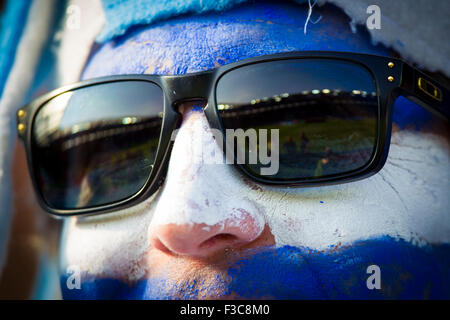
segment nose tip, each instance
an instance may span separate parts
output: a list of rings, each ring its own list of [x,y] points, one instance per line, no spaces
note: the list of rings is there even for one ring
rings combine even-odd
[[[212,164],[202,160],[211,153],[222,155],[222,151],[210,131],[207,120],[202,110],[196,110],[192,104],[179,111],[183,114],[183,121],[176,137],[171,155],[167,176],[159,197],[155,212],[149,227],[149,234],[150,246],[170,254],[205,258],[227,248],[238,248],[256,240],[263,232],[265,224],[263,216],[255,202],[249,198],[245,192],[245,187],[239,178],[234,176],[229,166],[224,163]]]
[[[262,230],[261,221],[258,221],[250,214],[241,208],[236,210],[240,216],[238,219],[234,218],[227,219],[220,223],[211,226],[203,223],[165,224],[150,227],[150,239],[153,247],[170,254],[197,257],[206,257],[225,249],[230,248],[237,248],[245,245],[253,241],[260,235]]]

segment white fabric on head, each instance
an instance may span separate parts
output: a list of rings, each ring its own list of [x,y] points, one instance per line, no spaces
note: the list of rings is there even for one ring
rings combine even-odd
[[[367,8],[372,5],[378,5],[381,13],[381,29],[368,30],[374,42],[379,42],[397,51],[405,59],[431,71],[442,71],[450,78],[450,42],[447,34],[450,29],[450,20],[448,16],[450,11],[450,1],[413,0],[405,1],[379,0],[322,0],[322,3],[326,1],[341,7],[354,23],[366,25],[368,17]]]

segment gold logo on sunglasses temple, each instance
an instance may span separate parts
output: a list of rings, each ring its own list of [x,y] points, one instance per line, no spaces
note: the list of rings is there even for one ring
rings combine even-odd
[[[420,77],[419,77],[418,81],[418,85],[419,89],[432,98],[440,102],[442,101],[442,93],[440,89],[436,86],[430,82]]]

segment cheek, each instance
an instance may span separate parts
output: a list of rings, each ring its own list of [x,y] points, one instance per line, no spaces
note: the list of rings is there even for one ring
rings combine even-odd
[[[91,217],[80,220],[71,217],[65,222],[62,235],[60,266],[62,275],[68,274],[68,269],[80,270],[87,277],[100,275],[107,278],[120,279],[127,281],[134,281],[144,276],[146,271],[145,256],[148,246],[148,227],[153,216],[155,199],[159,195],[155,194],[148,200],[134,207],[102,217]]]
[[[450,186],[449,161],[449,148],[445,140],[441,136],[405,130],[393,134],[390,152],[384,168],[378,173],[370,178],[348,184],[312,189],[279,190],[267,191],[257,202],[265,208],[267,221],[278,245],[302,246],[320,250],[339,244],[350,244],[358,240],[374,238],[384,235],[403,239],[417,243],[445,243],[450,241],[450,220],[447,213],[450,207],[448,192]]]

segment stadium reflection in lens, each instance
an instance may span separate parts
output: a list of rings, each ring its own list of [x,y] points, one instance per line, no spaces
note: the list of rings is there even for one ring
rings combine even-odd
[[[47,102],[38,112],[33,122],[32,135],[32,153],[37,183],[45,200],[50,207],[62,210],[100,206],[127,198],[138,192],[144,185],[150,174],[155,157],[161,130],[163,110],[163,99],[162,90],[154,83],[143,81],[118,81],[85,87],[61,94]]]
[[[317,58],[313,59],[291,59],[251,64],[228,72],[219,79],[216,89],[216,103],[223,127],[227,129],[271,129],[279,129],[279,171],[265,179],[281,180],[316,179],[345,173],[362,168],[369,162],[374,151],[377,134],[378,107],[375,81],[369,71],[359,64],[340,60]],[[253,164],[246,162],[245,166],[247,170],[255,175],[259,175],[261,167],[265,167],[260,162]],[[248,155],[248,143],[244,152]],[[268,142],[258,141],[258,148],[261,143]],[[272,146],[268,143],[269,151]]]

